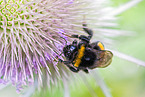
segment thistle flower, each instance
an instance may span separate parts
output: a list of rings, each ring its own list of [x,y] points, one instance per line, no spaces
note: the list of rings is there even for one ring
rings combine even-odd
[[[59,64],[55,61],[56,57],[60,55],[64,46],[71,41],[70,37],[67,35],[76,34],[80,34],[84,33],[81,26],[85,15],[85,20],[88,24],[93,24],[95,27],[94,31],[94,35],[97,40],[101,40],[106,45],[112,43],[112,39],[110,38],[122,35],[126,35],[126,32],[122,33],[122,31],[114,30],[111,28],[117,27],[115,14],[109,14],[115,9],[111,7],[106,7],[106,0],[96,0],[95,2],[91,2],[88,0],[82,0],[77,1],[73,0],[6,0],[2,1],[2,0],[0,2],[0,83],[5,83],[10,81],[17,86],[18,90],[25,85],[34,84],[34,81],[39,83],[37,85],[45,87],[47,82],[48,87],[50,83],[57,84],[57,81],[61,78],[65,78],[68,74],[67,68],[63,65]],[[64,58],[61,55],[60,58]],[[105,94],[108,95],[108,92]],[[95,21],[94,23],[91,21]]]
[[[20,89],[21,86],[24,85],[30,84],[34,82],[34,79],[38,80],[38,84],[42,85],[42,75],[47,77],[49,82],[50,79],[53,83],[57,78],[60,73],[61,72],[62,76],[65,71],[61,71],[61,70],[65,70],[63,66],[57,66],[55,60],[57,55],[58,56],[61,52],[63,47],[66,43],[66,40],[69,40],[69,37],[66,37],[65,34],[70,34],[70,33],[75,31],[75,27],[79,26],[75,24],[80,22],[79,18],[81,13],[77,9],[77,5],[79,5],[79,3],[73,3],[73,0],[61,0],[63,1],[57,0],[14,0],[1,0],[0,3],[0,83],[5,83],[9,81],[10,81]],[[60,70],[57,69],[60,68]],[[38,76],[37,78],[35,77]]]

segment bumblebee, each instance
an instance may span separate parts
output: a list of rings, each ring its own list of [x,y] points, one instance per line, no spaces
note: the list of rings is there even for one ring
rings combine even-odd
[[[74,72],[78,72],[78,71],[82,70],[87,73],[88,73],[88,69],[101,68],[107,67],[111,62],[112,60],[113,55],[112,52],[104,49],[104,45],[99,41],[92,43],[90,43],[90,39],[91,39],[93,35],[93,31],[91,29],[87,28],[87,24],[83,23],[83,29],[88,35],[89,36],[81,35],[71,35],[72,38],[78,38],[80,40],[79,43],[75,39],[70,45],[66,45],[63,49],[63,50],[62,54],[63,53],[67,60],[68,61],[63,61],[62,59],[58,59],[58,60],[66,65],[70,70]]]

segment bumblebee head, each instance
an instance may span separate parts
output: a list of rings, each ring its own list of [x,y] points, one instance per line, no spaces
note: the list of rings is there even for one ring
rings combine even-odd
[[[65,57],[69,59],[72,59],[74,54],[77,50],[77,46],[72,45],[68,45],[64,47],[63,50]]]

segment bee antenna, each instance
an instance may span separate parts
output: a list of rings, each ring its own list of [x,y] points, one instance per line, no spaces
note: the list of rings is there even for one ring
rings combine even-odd
[[[64,39],[65,43],[66,46],[67,44],[67,42],[65,38],[61,37],[60,38]]]
[[[59,59],[60,58],[57,58],[63,54],[63,52],[61,52],[61,54],[60,54],[57,56],[56,57],[58,63]],[[55,59],[54,61],[56,61]]]
[[[64,53],[62,52],[57,56],[56,55],[56,59],[59,59],[58,56],[60,56]],[[64,39],[65,43],[66,46],[67,44],[67,42],[65,38],[61,37],[60,38]],[[56,61],[55,59],[54,61]]]

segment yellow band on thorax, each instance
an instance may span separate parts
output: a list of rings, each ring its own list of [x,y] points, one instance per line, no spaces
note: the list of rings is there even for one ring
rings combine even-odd
[[[78,51],[77,57],[76,58],[74,62],[75,62],[74,66],[76,67],[80,67],[79,66],[81,62],[81,60],[84,55],[85,48],[85,44],[82,44],[79,50]]]

